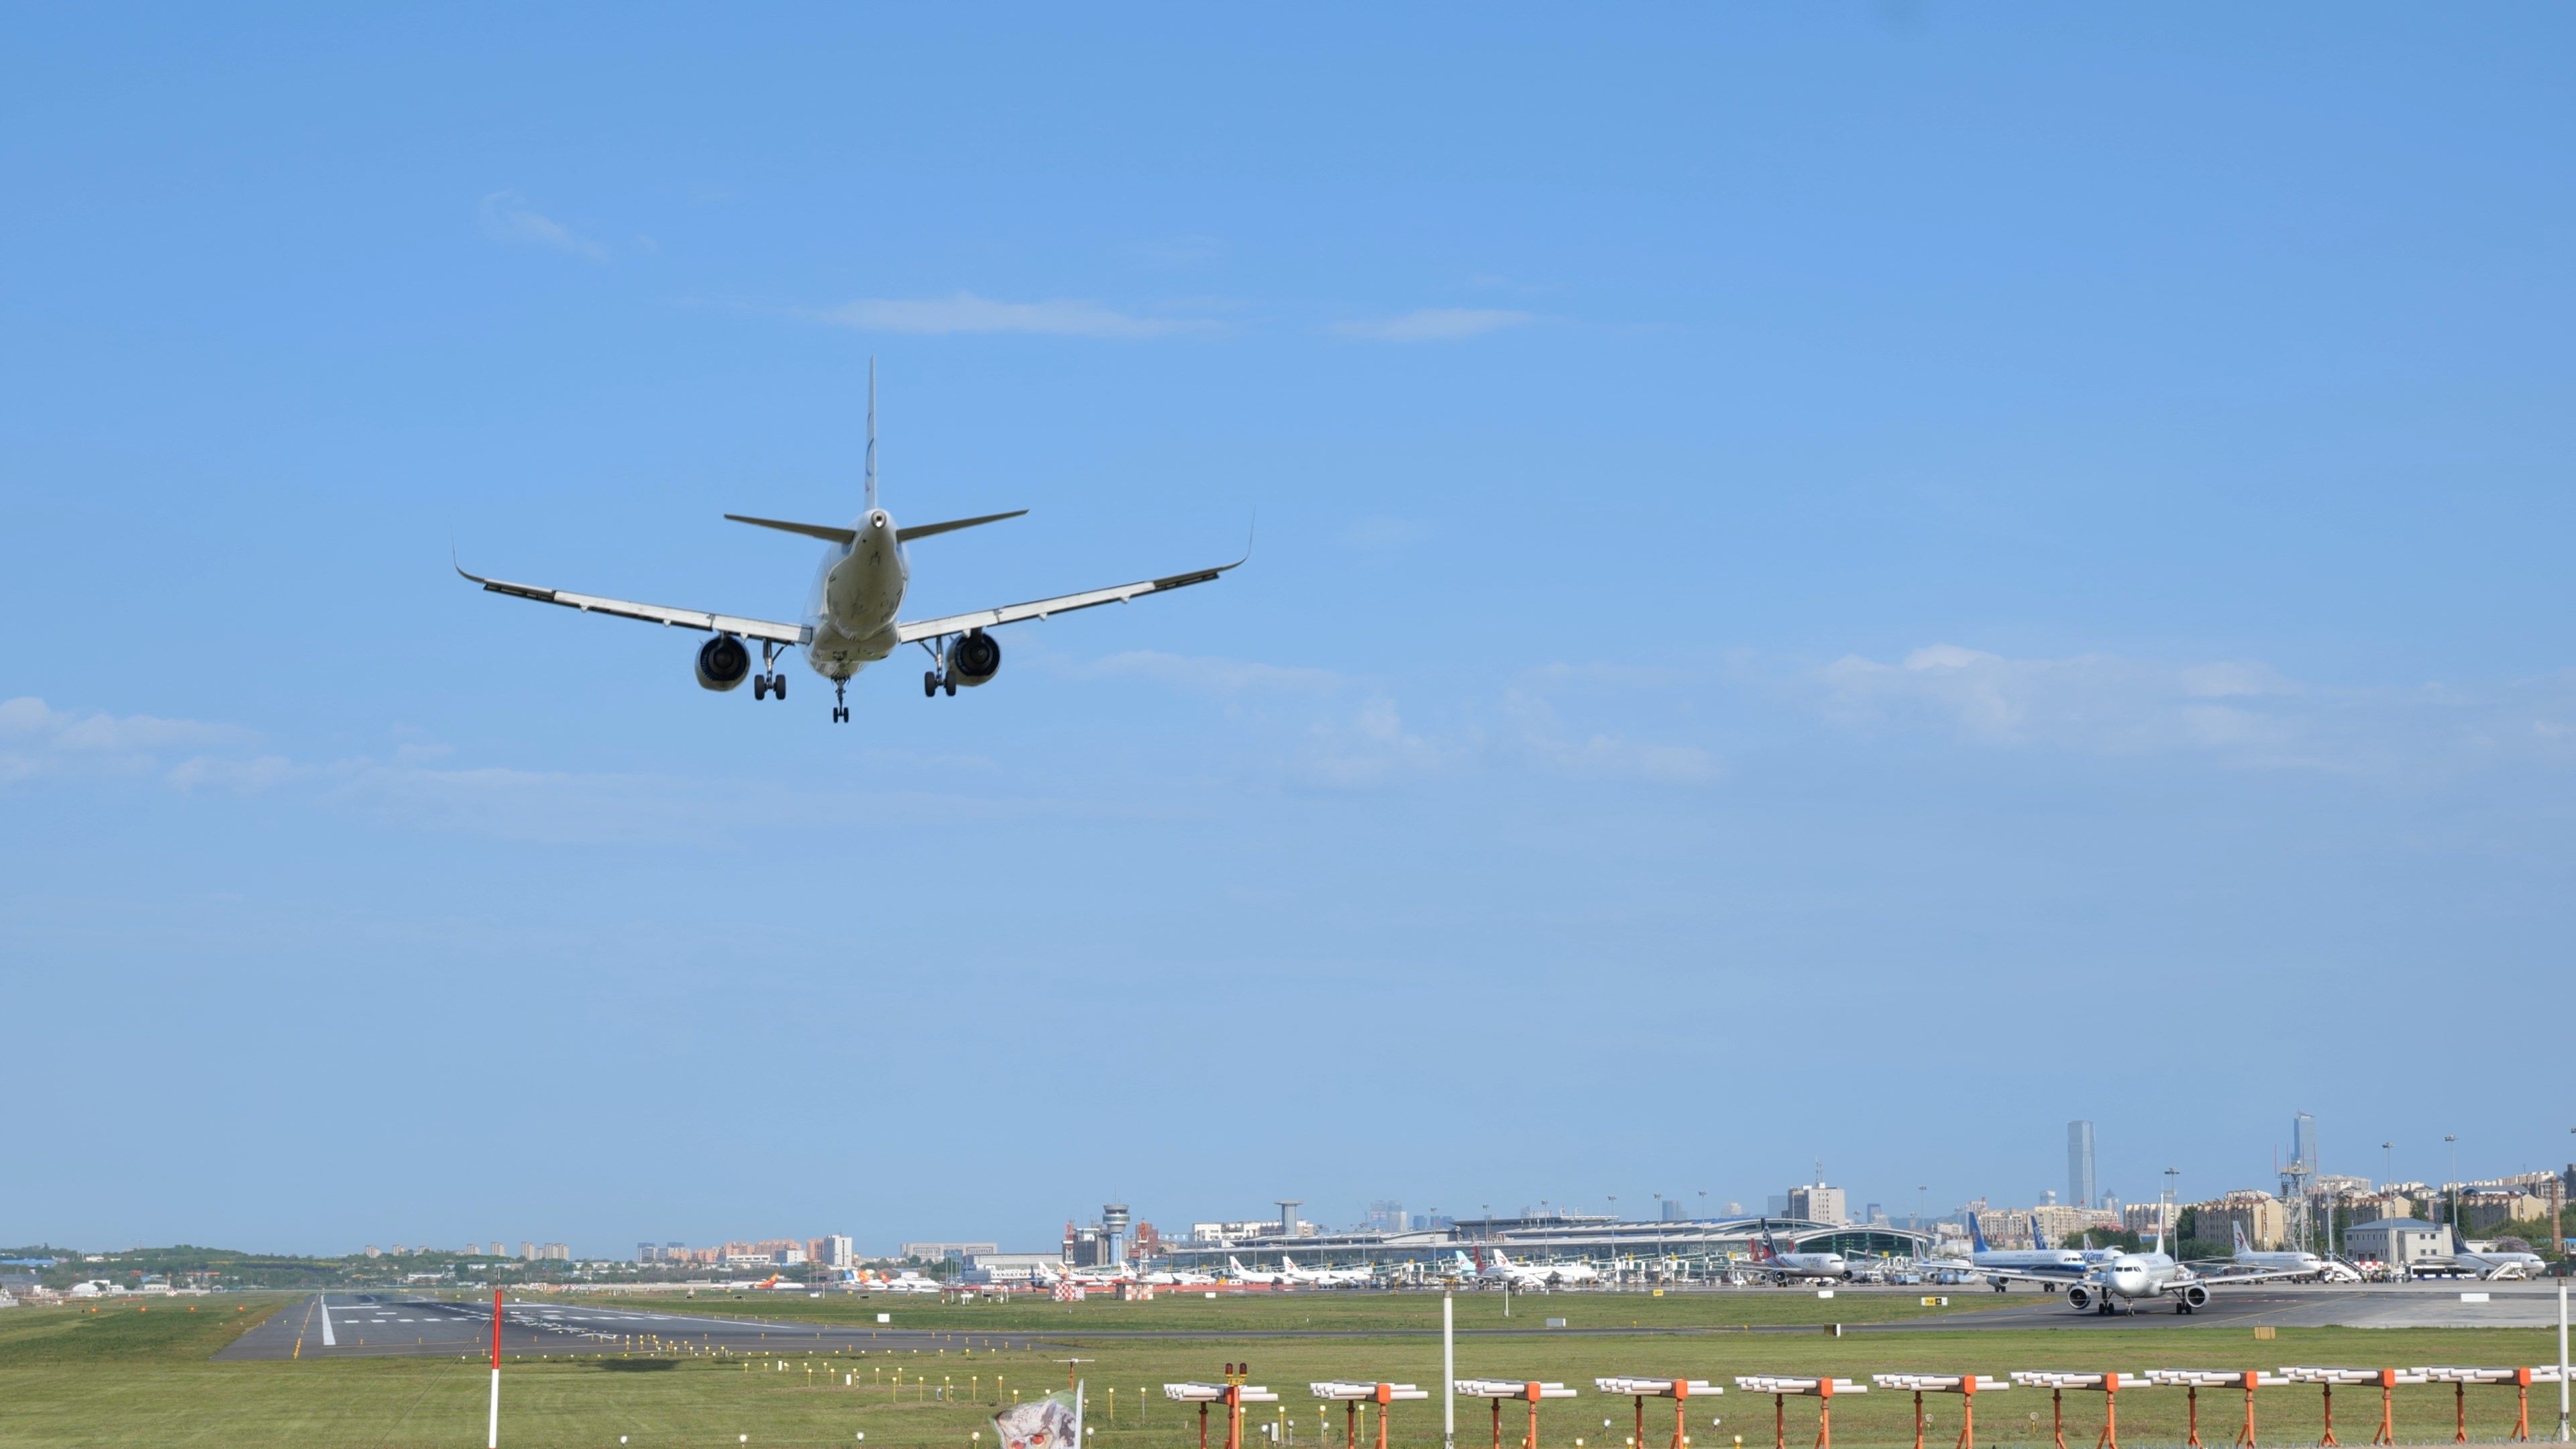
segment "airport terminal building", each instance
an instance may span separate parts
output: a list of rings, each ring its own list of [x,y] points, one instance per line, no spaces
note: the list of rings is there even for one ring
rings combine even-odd
[[[1782,1251],[1837,1252],[1855,1260],[1927,1256],[1932,1234],[1888,1225],[1837,1224],[1787,1217],[1637,1221],[1584,1213],[1462,1219],[1451,1225],[1421,1230],[1284,1233],[1277,1224],[1263,1224],[1260,1231],[1208,1240],[1170,1241],[1165,1244],[1173,1269],[1221,1274],[1232,1257],[1251,1267],[1275,1266],[1281,1253],[1293,1257],[1299,1267],[1447,1269],[1461,1251],[1473,1256],[1498,1248],[1514,1261],[1542,1265],[1552,1262],[1630,1263],[1645,1274],[1686,1269],[1693,1274],[1747,1266],[1767,1228]]]

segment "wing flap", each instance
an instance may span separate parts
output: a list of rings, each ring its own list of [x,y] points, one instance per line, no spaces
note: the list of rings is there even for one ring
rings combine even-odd
[[[458,566],[459,575],[482,586],[485,591],[573,608],[580,611],[711,632],[717,632],[786,645],[806,643],[806,630],[798,625],[615,599],[498,580],[472,574]]]

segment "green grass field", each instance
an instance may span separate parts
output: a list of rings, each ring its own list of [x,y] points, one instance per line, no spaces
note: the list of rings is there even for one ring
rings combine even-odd
[[[1064,1386],[1067,1355],[1082,1357],[1095,1449],[1182,1449],[1197,1442],[1195,1415],[1158,1395],[1163,1381],[1216,1378],[1223,1362],[1250,1360],[1256,1381],[1281,1392],[1292,1446],[1341,1440],[1304,1387],[1319,1377],[1380,1378],[1437,1386],[1438,1340],[1418,1337],[1188,1339],[1123,1336],[1141,1324],[1112,1310],[1146,1305],[1079,1305],[1047,1322],[922,1322],[931,1313],[971,1316],[988,1310],[785,1299],[744,1303],[782,1318],[887,1311],[916,1327],[1043,1329],[1059,1347],[1017,1352],[931,1352],[751,1360],[630,1356],[514,1362],[505,1373],[503,1443],[510,1446],[731,1445],[855,1445],[873,1449],[975,1449],[995,1400]],[[214,1363],[209,1356],[251,1321],[296,1297],[246,1305],[219,1299],[186,1306],[12,1309],[0,1313],[0,1444],[12,1446],[474,1446],[483,1442],[484,1365],[454,1359]],[[1834,1339],[1820,1333],[1535,1335],[1461,1339],[1461,1374],[1565,1380],[1584,1396],[1545,1406],[1541,1438],[1548,1449],[1623,1449],[1632,1409],[1591,1391],[1596,1374],[1687,1375],[1727,1384],[1736,1373],[1779,1372],[1853,1376],[1902,1369],[1998,1373],[2025,1368],[2277,1367],[2282,1364],[2534,1363],[2554,1356],[2554,1335],[2538,1330],[2283,1330],[2270,1342],[2241,1329],[1943,1330],[1935,1319],[1915,1328]],[[1394,1332],[1438,1322],[1435,1298],[1317,1297],[1224,1303],[1224,1327],[1249,1334],[1316,1329]],[[1695,1449],[1771,1444],[1771,1401],[1732,1393],[1691,1406]],[[1910,1403],[1900,1394],[1836,1400],[1835,1441],[1855,1446],[1911,1444]],[[1980,1442],[2049,1444],[2047,1394],[2017,1390],[1980,1399]],[[2183,1395],[2159,1388],[2122,1394],[2123,1443],[2175,1444],[2183,1438]],[[2266,1390],[2260,1408],[2263,1443],[2315,1444],[2320,1431],[2316,1391]],[[1685,1327],[1691,1300],[1569,1294],[1529,1305],[1584,1323],[1580,1302],[1644,1326],[1658,1310]],[[2397,1418],[2404,1443],[2448,1443],[2452,1420],[2447,1388],[2402,1389]],[[2511,1390],[2471,1391],[2471,1437],[2499,1441],[2511,1425]],[[1437,1400],[1395,1407],[1391,1444],[1436,1449]],[[2376,1395],[2349,1390],[2338,1396],[2338,1428],[2347,1443],[2366,1443],[2376,1419]],[[2236,1394],[2204,1394],[2202,1437],[2225,1445],[2242,1409]],[[2090,1445],[2099,1426],[2099,1397],[2068,1395],[2068,1440]],[[1492,1430],[1483,1405],[1461,1401],[1460,1445],[1485,1446]],[[1792,1401],[1789,1436],[1803,1449],[1814,1442],[1815,1403]],[[1473,1295],[1460,1301],[1461,1325],[1501,1326],[1499,1307]],[[1933,1406],[1938,1443],[1948,1447],[1959,1428],[1955,1402]],[[1672,1420],[1649,1405],[1648,1446],[1665,1449]],[[2554,1428],[2555,1390],[2536,1390],[2535,1427]],[[1505,1442],[1518,1443],[1517,1409],[1506,1407]],[[1046,1320],[1057,1304],[1006,1310]],[[1772,1312],[1804,1311],[1783,1293]]]

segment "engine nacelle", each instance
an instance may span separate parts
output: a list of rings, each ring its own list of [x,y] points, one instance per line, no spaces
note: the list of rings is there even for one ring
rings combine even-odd
[[[735,636],[720,634],[701,647],[696,656],[695,671],[697,682],[702,688],[712,691],[729,691],[740,686],[749,675],[752,661],[747,647]]]
[[[2207,1305],[2210,1300],[2210,1294],[2204,1286],[2195,1283],[2184,1286],[2179,1292],[2180,1301],[2188,1309],[2197,1310]]]
[[[2084,1285],[2076,1284],[2067,1288],[2066,1297],[2069,1307],[2079,1312],[2092,1308],[2096,1301],[2096,1291]]]
[[[969,687],[979,686],[991,680],[997,673],[1001,663],[1001,651],[997,640],[981,630],[974,630],[959,638],[949,646],[947,653],[948,670],[958,684]]]

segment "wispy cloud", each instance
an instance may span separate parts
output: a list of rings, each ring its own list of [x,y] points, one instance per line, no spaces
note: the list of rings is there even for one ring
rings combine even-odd
[[[256,740],[250,732],[222,724],[142,715],[117,716],[96,712],[58,710],[36,696],[0,700],[0,783],[85,776],[157,774],[175,757],[184,766],[203,751],[241,751]]]
[[[904,299],[874,298],[857,300],[816,314],[826,322],[859,330],[936,336],[1012,334],[1138,340],[1214,330],[1217,324],[1206,318],[1149,316],[1122,312],[1094,302],[1078,300],[1007,302],[961,291],[944,298]]]
[[[1252,693],[1317,694],[1339,689],[1343,678],[1330,670],[1210,656],[1187,656],[1155,651],[1128,651],[1072,668],[1080,676],[1146,680],[1215,696]]]
[[[520,192],[505,189],[484,195],[479,208],[482,229],[487,237],[503,244],[537,246],[590,261],[603,261],[608,255],[606,248],[573,232],[569,227],[535,210]]]
[[[1536,320],[1532,313],[1506,309],[1423,308],[1386,318],[1349,320],[1331,325],[1335,335],[1354,339],[1403,343],[1464,340],[1523,325]]]
[[[1416,521],[1380,515],[1372,515],[1356,519],[1343,529],[1339,539],[1345,546],[1365,552],[1382,553],[1397,552],[1431,533],[1428,525]]]

